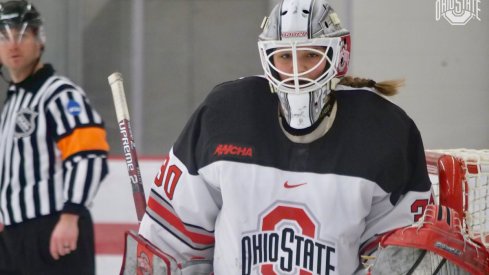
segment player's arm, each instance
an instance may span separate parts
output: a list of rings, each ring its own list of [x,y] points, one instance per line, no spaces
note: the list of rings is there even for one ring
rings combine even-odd
[[[107,156],[109,148],[106,138],[106,134],[101,117],[90,105],[87,98],[79,91],[75,89],[70,89],[59,92],[48,101],[46,118],[48,122],[47,124],[58,149],[63,163],[64,196],[65,202],[62,212],[75,214],[79,212],[79,209],[87,206],[91,203],[95,195],[99,185],[108,172],[107,167]]]
[[[215,242],[214,237],[215,223],[222,206],[222,198],[219,186],[200,173],[211,162],[212,154],[209,150],[209,146],[215,137],[215,124],[223,115],[210,103],[209,98],[213,94],[212,92],[192,115],[167,156],[164,160],[151,188],[145,215],[140,226],[140,234],[151,242],[159,249],[173,258],[182,268],[183,274],[202,274],[191,270],[208,271],[212,269]],[[220,172],[213,169],[213,173]]]
[[[193,268],[200,267],[211,271],[214,246],[214,226],[221,204],[220,193],[206,182],[199,173],[192,173],[184,163],[171,152],[165,158],[150,190],[146,213],[141,223],[139,233],[162,251],[168,254],[178,262],[182,267]]]
[[[74,88],[61,91],[53,95],[45,106],[48,129],[55,143],[62,161],[63,175],[57,175],[63,177],[63,199],[64,203],[61,216],[52,234],[50,248],[52,256],[56,259],[66,254],[65,245],[69,245],[69,251],[75,250],[78,236],[78,216],[92,201],[102,180],[108,174],[107,155],[109,149],[102,120],[98,114],[90,105],[86,97],[79,91]],[[57,156],[49,156],[52,163]],[[45,146],[53,146],[50,141]]]
[[[374,196],[370,214],[366,218],[366,228],[362,236],[361,242],[363,243],[362,249],[375,246],[379,239],[379,235],[398,228],[413,224],[421,218],[428,204],[432,203],[431,183],[428,175],[423,144],[418,130],[411,120],[411,128],[406,139],[408,141],[398,154],[405,156],[401,163],[397,163],[391,166],[398,170],[390,171],[388,181],[402,184],[395,185],[397,189],[387,190],[379,190],[377,194],[379,196]]]

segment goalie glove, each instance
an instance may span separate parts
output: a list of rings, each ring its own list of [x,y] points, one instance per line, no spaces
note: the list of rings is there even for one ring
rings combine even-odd
[[[395,230],[382,237],[377,254],[368,266],[371,274],[474,274],[478,275],[489,274],[489,253],[482,245],[466,237],[461,229],[461,223],[457,213],[453,210],[445,206],[429,205],[420,221],[413,225]]]

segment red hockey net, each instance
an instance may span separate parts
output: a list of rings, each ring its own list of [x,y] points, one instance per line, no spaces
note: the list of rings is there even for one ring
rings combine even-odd
[[[456,210],[462,218],[462,230],[472,239],[482,243],[489,251],[489,150],[450,149],[448,150],[430,150],[426,151],[426,157],[428,169],[433,186],[436,202]]]

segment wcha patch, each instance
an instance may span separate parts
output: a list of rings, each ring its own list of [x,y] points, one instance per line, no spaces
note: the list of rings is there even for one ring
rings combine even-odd
[[[75,116],[79,115],[81,112],[81,106],[77,101],[73,100],[69,100],[66,107],[68,112],[72,115]]]
[[[17,112],[17,116],[15,120],[15,137],[19,138],[26,137],[32,134],[36,128],[35,119],[37,117],[38,113],[30,109],[26,108],[25,108],[23,109],[22,109]]]

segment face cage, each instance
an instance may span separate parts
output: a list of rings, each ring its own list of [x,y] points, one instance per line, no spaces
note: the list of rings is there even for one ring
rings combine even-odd
[[[305,41],[259,41],[258,44],[262,66],[266,76],[274,88],[281,92],[297,94],[308,93],[320,89],[326,85],[331,79],[337,75],[337,67],[340,49],[341,37],[336,37],[332,38],[318,38]],[[322,56],[321,60],[316,65],[304,72],[299,72],[297,58],[297,52],[306,50],[312,51]],[[289,73],[278,70],[273,63],[273,55],[279,52],[287,52],[292,52],[293,69],[293,73]],[[325,59],[328,64],[324,72],[315,79],[311,79],[304,76],[318,67]],[[311,48],[313,46],[320,46],[326,48],[324,52]],[[278,73],[288,77],[285,79],[280,79]],[[332,55],[328,58],[328,52],[332,50]]]

